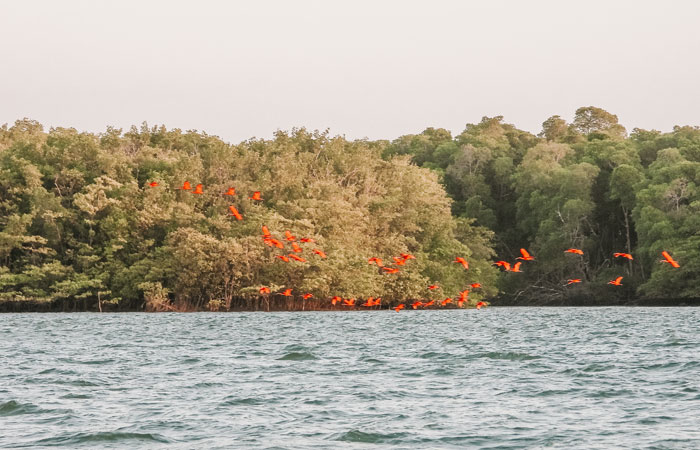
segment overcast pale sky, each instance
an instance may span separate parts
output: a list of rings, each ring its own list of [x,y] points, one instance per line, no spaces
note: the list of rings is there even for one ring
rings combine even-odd
[[[536,134],[546,118],[557,113],[569,121],[578,106],[596,105],[616,114],[629,131],[635,127],[668,131],[675,125],[700,125],[700,1],[380,1],[186,1],[0,0],[0,125],[27,116],[50,126],[69,126],[98,133],[110,125],[127,128],[142,121],[174,128],[202,130],[234,143],[252,137],[270,137],[275,130],[301,126],[313,129],[326,129],[349,138],[391,139],[432,126],[460,132],[466,123],[479,122],[482,116],[504,115],[506,121]]]

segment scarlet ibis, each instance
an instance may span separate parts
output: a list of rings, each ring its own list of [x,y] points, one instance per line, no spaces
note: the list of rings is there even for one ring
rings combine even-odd
[[[680,266],[670,255],[667,251],[662,251],[662,256],[665,258],[662,260],[660,260],[660,262],[669,263],[672,267],[677,268],[681,267]]]

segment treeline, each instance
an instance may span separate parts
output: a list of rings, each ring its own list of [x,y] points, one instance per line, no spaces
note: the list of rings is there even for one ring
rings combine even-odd
[[[494,247],[500,259],[515,258],[523,246],[538,258],[536,263],[526,263],[523,274],[507,273],[498,280],[502,297],[524,303],[576,298],[600,299],[611,298],[700,298],[700,127],[676,126],[671,133],[635,129],[628,134],[615,115],[596,107],[582,107],[577,110],[572,124],[555,115],[544,121],[542,131],[536,136],[503,122],[503,117],[484,117],[479,124],[468,124],[462,133],[453,137],[448,130],[429,128],[420,134],[400,137],[382,149],[386,159],[409,154],[416,165],[433,169],[453,200],[452,213],[457,218],[476,218],[475,225],[486,227],[495,233]],[[669,251],[682,266],[676,269],[659,262],[663,250]],[[624,275],[622,287],[607,286],[607,281]],[[632,253],[634,260],[612,258],[615,252]],[[584,249],[584,256],[563,253],[569,247]],[[567,286],[567,279],[582,279],[583,283]]]
[[[497,293],[497,271],[491,266],[493,233],[465,218],[451,217],[450,202],[435,172],[411,164],[409,156],[381,159],[384,144],[344,139],[302,129],[277,133],[273,140],[251,140],[233,146],[207,134],[144,126],[125,132],[111,128],[98,135],[59,127],[45,132],[39,123],[23,119],[0,130],[0,299],[15,305],[22,302],[49,303],[70,309],[122,308],[175,310],[260,308],[261,304],[279,309],[330,306],[331,295],[352,298],[383,297],[385,306],[429,296],[428,285],[439,283],[441,296],[455,296],[470,283],[480,282],[485,286],[469,298],[472,303]],[[304,246],[303,261],[284,262],[274,256],[291,252],[266,245],[262,237],[262,225],[281,240],[285,231],[314,240],[313,246],[329,255],[324,259],[311,254],[311,247]],[[387,274],[367,260],[375,256],[387,259],[405,252],[416,256],[396,274]],[[204,196],[177,189],[185,181],[203,185]],[[451,261],[458,255],[470,259],[470,271]],[[226,213],[231,204],[244,216],[240,222]],[[260,296],[260,286],[270,287],[273,298]],[[273,294],[292,287],[292,299]],[[262,191],[262,203],[248,198],[255,191]],[[303,303],[301,295],[311,292],[313,299]],[[233,186],[238,195],[223,196]]]
[[[383,297],[386,306],[411,299],[455,297],[471,283],[479,282],[484,287],[469,294],[472,302],[497,296],[524,304],[572,298],[700,298],[700,128],[676,126],[671,133],[635,129],[629,134],[614,115],[593,106],[577,110],[572,124],[556,116],[547,119],[537,137],[504,122],[502,117],[485,118],[454,137],[448,130],[432,128],[391,141],[352,141],[302,129],[277,133],[272,140],[249,140],[233,146],[204,133],[144,126],[126,131],[111,128],[97,135],[59,127],[46,132],[40,124],[26,119],[0,129],[0,301],[58,303],[82,309],[116,304],[123,308],[244,309],[260,299],[259,286],[269,286],[273,292],[292,287],[296,297],[312,292],[316,308],[333,295],[351,298]],[[274,257],[279,251],[261,240],[262,224],[279,237],[286,231],[313,239],[329,258],[286,263]],[[406,251],[417,257],[395,274],[386,274],[366,261],[372,255],[387,259]],[[498,259],[514,261],[523,246],[537,258],[522,265],[523,273],[501,273],[491,264]],[[176,188],[186,181],[203,184],[206,195],[198,196]],[[677,270],[658,262],[665,249],[682,265]],[[245,217],[239,222],[226,213],[231,204]],[[470,262],[469,271],[452,262],[457,255]],[[614,252],[632,253],[633,261],[612,258]],[[264,195],[261,204],[247,198],[256,189]],[[607,281],[623,275],[623,286],[608,286]],[[582,256],[564,253],[569,246],[585,250]],[[238,193],[234,198],[221,195],[232,186]],[[441,286],[437,293],[426,289],[431,283]],[[572,278],[582,279],[583,283],[565,285]]]

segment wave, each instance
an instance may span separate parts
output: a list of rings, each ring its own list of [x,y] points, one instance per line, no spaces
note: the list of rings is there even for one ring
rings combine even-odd
[[[293,361],[316,360],[319,358],[308,352],[290,352],[278,359],[278,360]]]
[[[43,439],[35,443],[36,445],[49,446],[58,446],[73,445],[91,443],[119,442],[124,441],[134,441],[144,443],[150,442],[167,443],[172,442],[160,434],[146,433],[120,432],[113,432],[81,433]]]

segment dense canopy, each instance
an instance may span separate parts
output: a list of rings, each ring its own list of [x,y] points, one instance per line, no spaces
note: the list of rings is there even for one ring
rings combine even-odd
[[[272,140],[250,140],[233,146],[205,133],[144,126],[126,131],[110,128],[101,134],[82,133],[70,128],[52,128],[47,133],[39,123],[26,119],[0,130],[0,301],[60,302],[80,308],[112,303],[126,309],[165,304],[182,309],[243,309],[261,297],[261,285],[275,292],[291,288],[295,297],[312,293],[315,307],[323,307],[332,296],[355,298],[383,297],[386,306],[415,299],[456,297],[474,282],[482,286],[470,293],[471,304],[497,295],[526,303],[575,297],[700,297],[700,128],[676,127],[670,134],[636,129],[628,134],[615,115],[594,107],[579,108],[571,125],[556,115],[546,120],[538,137],[504,122],[502,117],[485,118],[453,137],[448,130],[431,128],[390,141],[352,141],[302,129],[276,133]],[[262,240],[262,225],[279,238],[287,231],[314,243],[301,245],[303,261],[281,261],[282,251]],[[367,262],[372,256],[389,260],[404,252],[416,256],[395,275]],[[536,259],[522,261],[521,272],[500,272],[495,260],[515,261],[525,247]],[[203,186],[203,196],[178,188],[186,181]],[[660,263],[662,250],[669,252],[681,267]],[[458,256],[468,260],[469,269],[453,262]],[[261,191],[261,202],[249,198],[254,191]],[[241,221],[232,216],[229,207],[243,216]],[[621,286],[607,285],[621,275]],[[619,251],[634,258],[612,257]],[[233,187],[236,195],[223,195]]]

